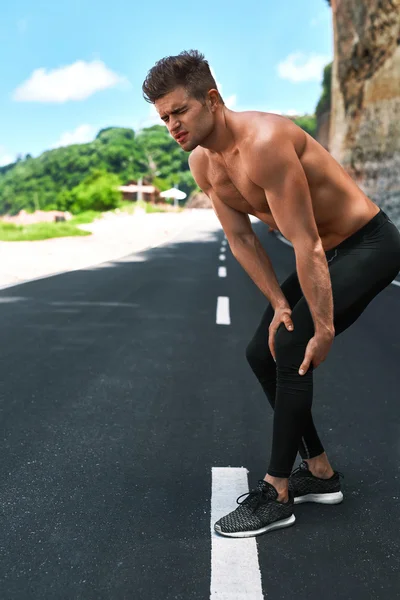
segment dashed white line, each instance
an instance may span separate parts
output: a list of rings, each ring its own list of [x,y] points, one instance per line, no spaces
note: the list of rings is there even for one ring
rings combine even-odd
[[[220,251],[221,253],[225,253],[226,251],[226,247],[221,247]]]
[[[226,259],[225,255],[221,255],[223,254],[219,255],[219,260],[223,260],[222,261],[226,260]]]
[[[221,265],[218,270],[218,276],[221,277],[226,277],[227,275],[227,271],[226,267],[222,267]]]
[[[229,301],[229,297],[218,297],[217,303],[216,318],[216,323],[222,325],[230,325],[231,321],[230,320]]]
[[[248,471],[243,467],[235,468],[213,467],[212,472],[211,522],[211,540],[212,544],[211,561],[211,581],[210,600],[263,600],[263,597],[256,539],[252,538],[226,538],[215,533],[213,524],[222,517],[237,508],[236,498],[249,491],[247,476]]]

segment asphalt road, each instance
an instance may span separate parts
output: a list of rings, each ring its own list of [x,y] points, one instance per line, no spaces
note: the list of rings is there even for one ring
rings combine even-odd
[[[211,230],[205,222],[195,223],[170,244],[91,269],[62,274],[0,291],[1,363],[1,445],[0,600],[207,600],[210,596],[210,529],[211,467],[248,467],[250,488],[265,475],[270,451],[272,414],[260,387],[246,362],[244,352],[266,306],[267,301],[227,250],[227,278],[217,277],[222,229]],[[334,467],[343,472],[345,501],[339,506],[303,505],[296,507],[296,526],[256,538],[264,597],[273,600],[359,600],[400,599],[399,550],[399,424],[400,288],[392,285],[381,293],[352,327],[334,341],[329,357],[314,373],[314,418]],[[280,282],[295,268],[293,250],[279,241],[261,222],[253,226],[271,257]],[[230,297],[231,326],[215,324],[217,296]]]

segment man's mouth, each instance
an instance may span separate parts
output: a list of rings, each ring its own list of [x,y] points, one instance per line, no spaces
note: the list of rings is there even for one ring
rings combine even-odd
[[[181,142],[188,134],[187,132],[183,132],[175,136],[175,138],[177,142]]]

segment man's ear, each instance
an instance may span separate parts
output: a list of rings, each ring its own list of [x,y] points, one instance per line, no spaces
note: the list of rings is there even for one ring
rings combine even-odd
[[[209,106],[212,111],[215,111],[218,106],[220,102],[219,92],[214,88],[208,91],[208,98]]]

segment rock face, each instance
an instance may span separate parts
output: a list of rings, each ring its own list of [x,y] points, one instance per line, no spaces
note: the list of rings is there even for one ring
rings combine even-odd
[[[317,117],[317,124],[316,139],[325,149],[330,150],[330,119],[331,115],[330,111],[326,111]]]
[[[332,82],[332,107],[329,148],[334,157],[343,165],[365,193],[385,211],[400,228],[400,0],[332,0],[335,52]]]

